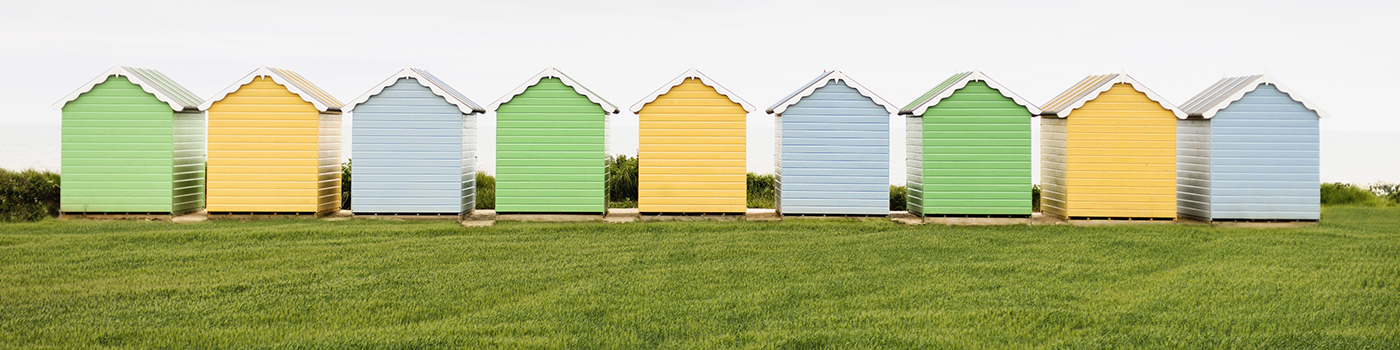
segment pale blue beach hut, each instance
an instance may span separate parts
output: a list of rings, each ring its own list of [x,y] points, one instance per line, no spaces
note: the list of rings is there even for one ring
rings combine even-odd
[[[1209,221],[1315,221],[1320,218],[1319,177],[1319,120],[1328,114],[1266,74],[1223,79],[1193,98],[1182,107],[1189,117],[1178,122],[1178,212],[1180,216]]]
[[[424,69],[405,68],[350,103],[342,110],[353,113],[352,133],[354,185],[351,190],[351,210],[357,215],[470,214],[475,205],[476,141],[475,116],[486,111]]]
[[[775,163],[777,179],[777,212],[784,215],[868,215],[881,216],[889,214],[890,156],[890,118],[898,109],[840,71],[826,71],[766,110],[775,117]]]

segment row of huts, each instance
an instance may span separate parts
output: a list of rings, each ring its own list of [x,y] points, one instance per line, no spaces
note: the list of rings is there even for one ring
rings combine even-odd
[[[1318,119],[1327,114],[1266,75],[1225,78],[1177,108],[1125,74],[1091,75],[1042,106],[1030,103],[979,71],[957,73],[900,109],[839,71],[825,72],[767,109],[776,119],[777,210],[783,215],[888,215],[890,114],[905,115],[909,212],[922,216],[1022,217],[1031,215],[1032,117],[1041,116],[1042,210],[1048,215],[1069,218],[1175,219],[1179,216],[1208,220],[1318,220]],[[180,213],[204,209],[212,213],[328,213],[340,207],[342,112],[355,112],[353,210],[358,214],[462,214],[471,212],[475,202],[475,116],[494,109],[497,120],[496,209],[503,213],[604,213],[607,208],[604,181],[610,118],[619,108],[557,69],[547,68],[489,106],[480,106],[425,70],[405,68],[346,105],[293,71],[262,67],[204,101],[156,70],[116,66],[55,104],[63,113],[61,211],[71,213]],[[746,115],[755,108],[701,72],[691,68],[629,108],[639,116],[639,211],[643,213],[743,213],[746,208]]]

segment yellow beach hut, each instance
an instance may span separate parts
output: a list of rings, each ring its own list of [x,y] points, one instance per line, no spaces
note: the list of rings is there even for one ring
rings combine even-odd
[[[754,107],[699,71],[692,68],[633,105],[630,110],[639,116],[639,148],[638,211],[645,214],[665,214],[744,213],[746,208],[746,116]]]
[[[276,214],[315,215],[331,213],[340,208],[341,112],[342,103],[293,71],[262,66],[203,103],[199,108],[207,110],[209,122],[208,158],[207,211],[212,214]]]
[[[1126,74],[1107,74],[1089,76],[1042,106],[1041,137],[1042,210],[1045,214],[1070,219],[1145,220],[1174,220],[1176,216],[1176,199],[1177,119],[1186,119],[1186,114]]]

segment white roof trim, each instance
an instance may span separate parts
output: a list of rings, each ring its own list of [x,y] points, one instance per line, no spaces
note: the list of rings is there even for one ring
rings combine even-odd
[[[1035,116],[1041,114],[1040,108],[1036,105],[1021,97],[1005,87],[979,71],[974,71],[962,79],[914,109],[910,115],[921,116],[926,113],[927,109],[936,105],[943,99],[950,97],[958,90],[964,88],[970,81],[982,81],[992,88],[996,90],[1005,97],[1009,97],[1016,103],[1028,109],[1031,115]]]
[[[1314,103],[1298,94],[1294,93],[1291,89],[1280,83],[1270,75],[1266,74],[1259,76],[1245,84],[1247,87],[1234,93],[1218,103],[1210,107],[1201,116],[1206,119],[1210,119],[1220,111],[1224,109],[1234,102],[1242,99],[1244,95],[1257,89],[1260,85],[1267,84],[1275,86],[1275,88],[1284,93],[1294,100],[1300,102],[1307,108],[1317,113],[1320,118],[1330,118],[1330,114],[1320,108]]]
[[[797,103],[803,98],[807,97],[814,93],[817,89],[824,87],[833,81],[843,81],[849,86],[857,90],[859,94],[865,97],[870,98],[877,104],[883,107],[891,114],[898,114],[898,108],[857,82],[847,76],[842,72],[838,70],[833,70],[820,77],[815,81],[793,95],[770,108],[765,112],[781,117],[782,113],[790,106]]]
[[[1129,84],[1135,90],[1144,94],[1151,100],[1158,103],[1162,107],[1169,110],[1179,119],[1187,119],[1187,114],[1175,106],[1128,75],[1123,73],[1119,73],[1106,81],[1099,84],[1094,90],[1084,94],[1078,99],[1069,104],[1056,116],[1060,118],[1067,118],[1071,112],[1081,107],[1090,100],[1096,99],[1098,95],[1110,89],[1115,85],[1121,83]]]
[[[305,101],[310,103],[321,112],[325,112],[331,108],[308,92],[304,91],[296,84],[289,81],[273,70],[267,67],[260,67],[237,81],[212,97],[204,101],[199,107],[202,110],[207,110],[214,103],[223,100],[227,95],[237,91],[244,85],[248,84],[258,77],[266,76],[272,78],[274,82],[284,87]]]
[[[163,91],[154,87],[154,85],[143,80],[140,76],[129,71],[124,67],[119,65],[111,68],[101,75],[90,81],[51,106],[55,110],[60,110],[69,102],[76,100],[83,94],[91,91],[95,86],[104,82],[111,76],[126,76],[129,80],[142,88],[142,90],[153,95],[160,101],[169,104],[173,111],[185,111],[186,107],[181,105],[176,99],[169,96]],[[205,110],[201,107],[195,107],[199,110]]]
[[[528,88],[538,84],[540,80],[551,77],[560,79],[567,86],[573,88],[575,92],[586,97],[591,101],[601,106],[606,113],[614,114],[619,113],[619,109],[614,105],[594,93],[571,78],[555,68],[549,67],[497,100],[491,103],[486,109],[490,111],[495,111],[503,104],[507,103],[516,96],[525,92]]]
[[[449,92],[450,87],[440,86],[433,79],[429,79],[418,73],[418,70],[411,68],[404,68],[389,78],[349,103],[341,109],[344,112],[351,112],[356,105],[366,102],[370,98],[383,92],[385,88],[392,86],[400,79],[405,78],[412,78],[419,84],[430,89],[436,95],[442,97],[448,102],[458,107],[461,112],[468,115],[479,113],[484,113],[485,109],[478,109],[481,107],[475,107],[473,102],[467,101],[463,101],[453,94]]]
[[[730,101],[740,105],[747,112],[755,111],[755,107],[737,96],[693,67],[667,84],[662,86],[652,93],[635,104],[630,108],[631,112],[638,113],[645,105],[655,101],[656,98],[668,92],[673,88],[683,83],[688,78],[692,78],[699,79],[701,83],[714,89],[720,94],[728,98]]]

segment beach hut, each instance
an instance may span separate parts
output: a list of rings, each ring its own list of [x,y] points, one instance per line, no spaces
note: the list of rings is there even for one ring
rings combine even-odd
[[[889,171],[890,115],[897,111],[895,107],[840,71],[835,70],[825,72],[768,108],[766,112],[775,116],[776,212],[785,215],[873,215],[884,216],[889,214]]]
[[[492,104],[497,120],[496,209],[497,213],[575,213],[604,214],[606,210],[605,175],[608,152],[608,125],[611,115],[618,112],[618,108],[560,71],[551,67],[541,72]]]
[[[68,213],[178,214],[200,210],[204,205],[205,120],[198,97],[157,70],[116,66],[97,77],[55,104],[54,108],[62,111],[61,172],[63,177],[60,211]]]
[[[657,214],[745,213],[746,209],[746,116],[754,107],[693,67],[633,105],[630,110],[639,117],[639,189],[638,212]]]
[[[1032,212],[1032,117],[1040,113],[1038,108],[981,72],[974,71],[954,74],[900,110],[906,121],[907,187],[909,213],[924,216],[1028,217]]]
[[[1181,216],[1208,221],[1315,221],[1320,218],[1319,177],[1319,118],[1327,118],[1327,113],[1266,74],[1223,79],[1194,97],[1182,107],[1188,118],[1178,122],[1178,135],[1177,209]]]
[[[475,116],[485,110],[424,69],[404,68],[346,105],[342,112],[350,112],[353,119],[354,185],[351,190],[351,208],[356,215],[373,214],[401,215],[414,214],[441,214],[464,215],[471,213],[475,205],[476,140]]]
[[[207,110],[209,123],[207,211],[212,214],[326,214],[336,212],[341,204],[341,102],[293,71],[262,66],[202,103],[201,108]]]
[[[1174,220],[1176,216],[1176,122],[1187,115],[1125,73],[1089,76],[1042,106],[1041,140],[1042,144],[1042,210],[1046,215],[1074,219],[1143,220]]]

